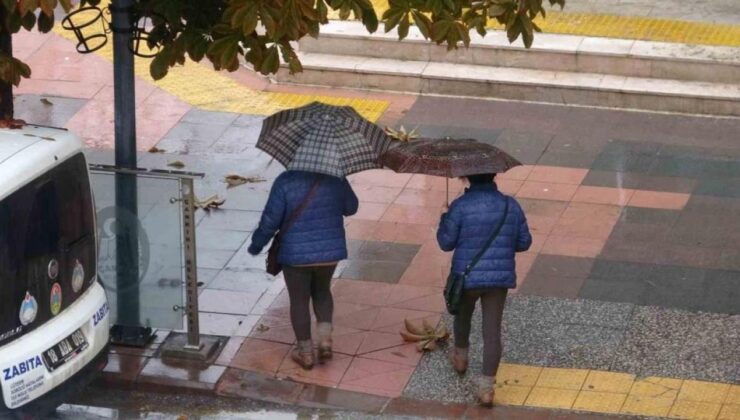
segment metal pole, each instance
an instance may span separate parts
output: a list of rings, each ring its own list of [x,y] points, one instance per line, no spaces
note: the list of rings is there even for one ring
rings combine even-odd
[[[138,224],[131,226],[132,220],[138,220],[138,199],[136,174],[116,174],[116,199],[117,215],[126,213],[128,217],[117,217],[118,230],[116,234],[117,268],[117,290],[118,324],[115,328],[114,341],[123,344],[142,346],[146,344],[151,336],[151,329],[141,325],[140,317],[139,264],[139,245]],[[113,33],[114,71],[114,116],[115,138],[115,162],[118,167],[130,169],[136,168],[136,126],[134,56],[130,48],[132,23],[131,10],[135,0],[112,0],[109,7],[112,16],[111,29]]]
[[[183,209],[183,231],[185,264],[186,290],[187,339],[185,349],[199,351],[202,349],[203,345],[200,340],[199,325],[198,290],[196,251],[196,243],[195,220],[194,216],[195,206],[194,186],[193,179],[189,178],[181,179],[181,190]]]
[[[113,0],[109,8],[112,15],[111,27],[113,34],[114,66],[114,112],[115,134],[115,160],[116,166],[131,169],[136,168],[136,128],[134,55],[130,48],[132,22],[131,9],[135,2],[134,0]]]

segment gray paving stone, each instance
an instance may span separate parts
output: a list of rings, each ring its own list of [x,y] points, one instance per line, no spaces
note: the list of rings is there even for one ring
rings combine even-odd
[[[626,188],[633,189],[639,187],[641,180],[638,174],[627,172],[612,170],[597,170],[592,168],[582,182],[583,185],[603,187],[620,188]]]
[[[635,207],[625,207],[620,215],[619,223],[640,224],[663,225],[673,225],[678,219],[681,214],[681,211],[671,210],[655,209]]]
[[[202,228],[197,230],[196,235],[196,243],[199,250],[202,249],[226,250],[237,251],[246,242],[249,236],[248,232],[239,231],[228,229],[206,229]]]
[[[266,257],[267,249],[263,250],[262,254],[254,256],[248,253],[248,248],[251,242],[251,235],[247,235],[249,236],[239,249],[236,252],[233,257],[228,263],[225,268],[226,270],[235,271],[241,271],[264,270],[266,266]]]
[[[669,310],[653,307],[637,307],[623,343],[612,366],[612,370],[635,373],[640,376],[652,375],[738,383],[740,379],[740,316],[715,314],[693,313],[677,310]]]
[[[242,270],[238,271],[224,270],[220,271],[209,285],[208,289],[228,290],[232,290],[244,292],[262,293],[269,289],[276,281],[281,281],[265,272],[263,268],[259,270]]]
[[[694,193],[700,195],[707,195],[723,197],[740,198],[740,178],[736,177],[737,178],[706,178],[699,181]]]
[[[218,269],[223,269],[236,251],[229,250],[199,249],[197,256],[197,264],[199,268]]]
[[[241,114],[234,120],[232,125],[245,127],[246,126],[261,125],[265,117],[263,116],[245,114]]]
[[[80,99],[40,95],[25,94],[14,97],[14,114],[15,118],[21,119],[29,123],[57,127],[64,127],[73,116],[87,103],[87,99]]]
[[[183,122],[199,124],[205,124],[203,123],[211,124],[228,125],[234,123],[241,114],[226,112],[208,111],[195,108],[193,108],[185,114],[181,120]]]
[[[261,216],[261,212],[253,211],[229,210],[218,210],[209,212],[198,224],[198,229],[227,229],[246,232],[253,232],[257,227]]]
[[[164,137],[165,140],[197,140],[204,143],[212,144],[223,134],[230,124],[228,123],[221,123],[206,121],[196,123],[190,122],[180,122],[173,127]]]
[[[595,160],[595,154],[591,154],[575,152],[568,152],[548,151],[540,157],[537,163],[541,165],[558,166],[584,168],[590,168]]]

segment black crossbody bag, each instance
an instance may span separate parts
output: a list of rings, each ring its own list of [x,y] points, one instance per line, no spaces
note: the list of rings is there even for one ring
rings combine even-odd
[[[448,312],[452,315],[458,314],[463,292],[465,280],[472,271],[484,254],[492,244],[500,232],[508,214],[509,204],[508,196],[506,199],[504,215],[483,247],[466,267],[464,273],[457,273],[451,272],[448,277],[444,292],[444,296]]]

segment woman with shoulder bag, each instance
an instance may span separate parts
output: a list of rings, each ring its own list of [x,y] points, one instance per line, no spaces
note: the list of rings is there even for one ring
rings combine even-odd
[[[291,351],[291,358],[305,369],[311,369],[316,361],[311,340],[311,321],[309,305],[311,300],[317,321],[318,351],[318,361],[322,363],[332,357],[332,330],[333,300],[330,288],[333,274],[339,261],[347,258],[347,250],[344,225],[344,216],[351,216],[358,211],[358,200],[347,179],[301,171],[286,171],[278,177],[273,185],[259,225],[253,236],[247,252],[257,256],[273,238],[271,253],[275,254],[276,261],[268,261],[268,270],[275,274],[280,271],[280,267],[270,269],[270,265],[282,265],[290,302],[290,317],[298,345]]]
[[[450,353],[450,360],[454,369],[461,374],[466,372],[468,365],[468,350],[472,316],[477,300],[481,300],[483,321],[482,325],[484,342],[483,367],[481,374],[475,378],[479,403],[485,406],[493,406],[493,388],[502,353],[501,332],[502,317],[508,289],[516,287],[515,253],[529,250],[532,240],[524,213],[517,201],[499,192],[494,181],[494,174],[468,175],[470,186],[463,195],[451,204],[447,213],[442,215],[437,235],[438,243],[443,251],[454,251],[450,278],[462,282],[462,291],[454,300],[454,334],[454,347]]]

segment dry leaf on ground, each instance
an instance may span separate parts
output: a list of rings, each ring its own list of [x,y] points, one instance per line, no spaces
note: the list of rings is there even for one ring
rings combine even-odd
[[[158,148],[159,147],[153,146],[147,151],[150,153],[165,153],[166,151],[166,150]]]
[[[203,200],[196,199],[194,205],[196,209],[200,208],[206,210],[218,209],[222,205],[225,203],[225,199],[221,198],[217,195],[212,196],[207,198]]]
[[[224,177],[224,181],[227,185],[227,188],[231,188],[248,183],[252,183],[265,182],[265,179],[258,177],[244,177],[240,175],[231,174]]]
[[[433,351],[438,348],[438,343],[440,343],[448,340],[450,334],[445,324],[441,323],[436,329],[424,319],[421,327],[408,320],[404,320],[406,331],[400,331],[400,334],[404,340],[404,341],[417,343],[416,347],[418,351]]]
[[[181,161],[177,160],[177,161],[170,162],[166,165],[168,166],[180,169],[185,167],[185,164]]]

